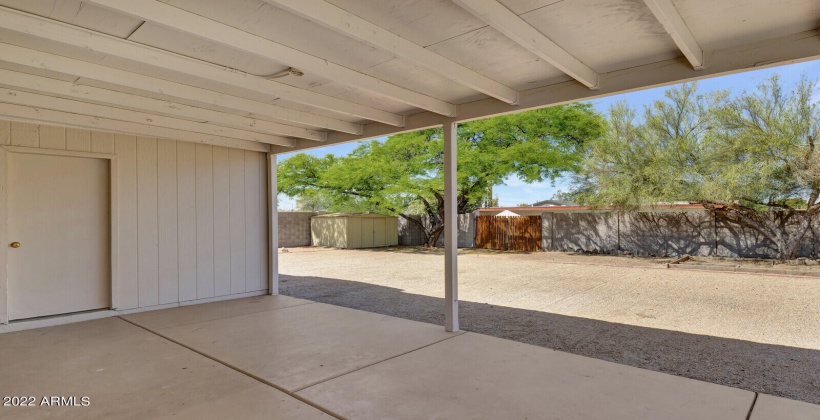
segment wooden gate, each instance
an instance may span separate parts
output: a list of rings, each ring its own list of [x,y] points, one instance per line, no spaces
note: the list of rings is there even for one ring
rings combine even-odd
[[[541,216],[526,216],[510,217],[488,216],[476,216],[476,248],[493,249],[503,249],[527,251],[539,251],[541,247]]]
[[[476,216],[476,248],[495,249],[506,249],[506,217],[488,216]]]
[[[541,216],[521,216],[517,217],[507,217],[509,226],[508,229],[508,249],[512,250],[529,251],[539,251],[541,248]]]

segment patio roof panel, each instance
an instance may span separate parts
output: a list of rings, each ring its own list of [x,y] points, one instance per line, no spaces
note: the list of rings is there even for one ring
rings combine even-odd
[[[444,41],[486,26],[484,22],[465,11],[450,0],[413,0],[409,2],[405,0],[364,1],[356,0],[328,0],[328,2],[342,8],[359,17],[371,22],[416,44],[425,47]]]
[[[120,14],[79,0],[9,0],[2,3],[6,6],[37,15],[71,24],[76,26],[93,30],[110,35],[125,38],[141,25],[142,20]]]
[[[492,27],[484,27],[432,45],[428,48],[437,53],[448,57],[454,61],[477,71],[516,89],[523,90],[544,86],[560,81],[572,79],[561,71],[528,51]]]
[[[571,2],[559,2],[522,15],[523,19],[597,72],[604,73],[682,56],[672,39],[642,1],[620,0],[611,1],[589,0],[576,0]]]
[[[288,45],[300,51],[319,57],[326,58],[348,68],[359,71],[392,59],[396,55],[370,48],[363,48],[361,43],[348,37],[340,36],[336,32],[260,0],[213,1],[193,0],[168,0],[162,2],[225,24],[276,42]],[[278,57],[270,57],[273,61]]]
[[[759,1],[732,0],[676,0],[675,5],[687,25],[703,48],[707,51],[726,48],[738,44],[739,40],[749,43],[780,37],[795,33],[816,29],[820,20],[820,2],[797,0]]]

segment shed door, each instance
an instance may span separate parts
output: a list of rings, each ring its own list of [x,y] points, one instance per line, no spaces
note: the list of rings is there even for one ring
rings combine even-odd
[[[373,219],[373,225],[374,247],[383,247],[388,245],[386,238],[386,218],[380,218],[378,219]]]
[[[20,247],[8,249],[8,306],[10,319],[19,319],[75,312],[110,307],[110,176],[108,160],[8,152],[8,238],[10,242],[19,242]]]
[[[369,248],[374,247],[374,239],[373,218],[361,218],[361,247],[365,248]]]

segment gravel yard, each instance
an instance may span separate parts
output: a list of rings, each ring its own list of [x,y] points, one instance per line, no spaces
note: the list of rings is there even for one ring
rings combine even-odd
[[[820,404],[820,279],[812,278],[701,271],[665,268],[672,259],[651,259],[548,253],[517,253],[461,249],[459,259],[460,320],[462,329],[587,356],[749,390]],[[426,322],[443,325],[443,251],[401,247],[371,250],[340,250],[320,248],[295,248],[280,254],[281,292],[286,295]]]

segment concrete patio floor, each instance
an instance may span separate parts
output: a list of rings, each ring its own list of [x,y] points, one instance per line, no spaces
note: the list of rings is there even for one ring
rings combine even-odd
[[[445,333],[443,327],[283,296],[264,296],[127,315],[60,326],[0,334],[0,390],[4,396],[35,396],[36,407],[0,407],[0,418],[206,418],[386,418],[629,419],[820,419],[820,406],[754,393],[472,333]],[[90,397],[89,407],[42,407],[43,396]]]

